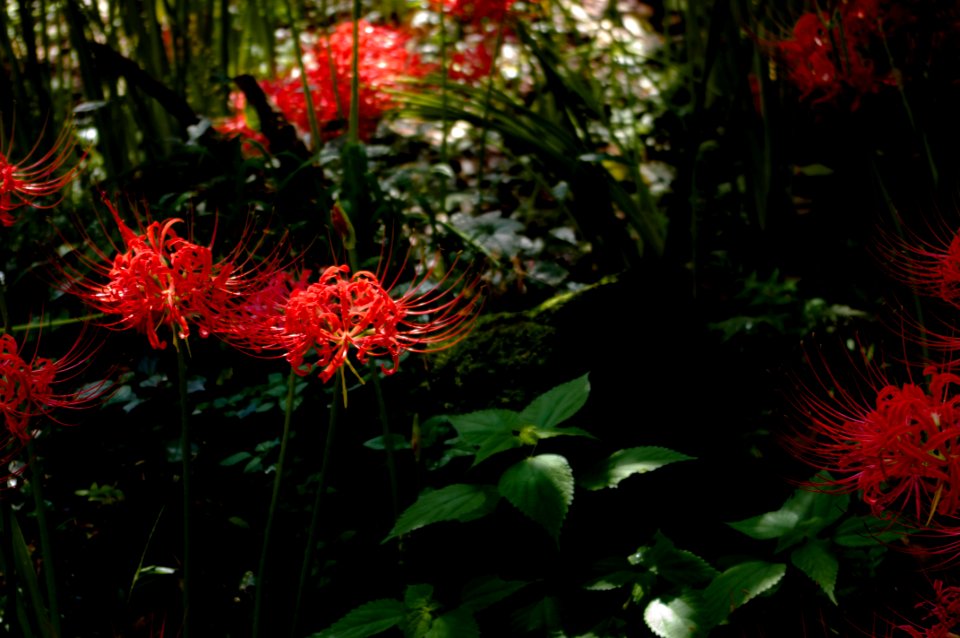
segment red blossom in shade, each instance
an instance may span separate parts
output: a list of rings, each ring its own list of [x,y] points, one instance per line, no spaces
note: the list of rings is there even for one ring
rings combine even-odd
[[[957,518],[960,510],[960,376],[931,368],[923,370],[930,378],[925,388],[913,383],[896,385],[886,382],[879,370],[873,369],[871,400],[848,392],[830,375],[831,399],[821,399],[807,389],[795,400],[809,428],[789,440],[788,445],[801,460],[829,473],[815,481],[816,488],[860,493],[874,515],[881,517],[905,517],[905,522],[925,529],[954,532],[945,522]]]
[[[385,112],[394,106],[394,100],[385,90],[398,87],[404,78],[424,76],[430,69],[409,48],[409,35],[395,28],[374,25],[362,19],[358,25],[359,51],[358,66],[360,131],[361,137],[369,137]],[[351,102],[353,22],[340,23],[327,37],[321,37],[305,57],[306,74],[316,118],[324,137],[333,137],[345,130]],[[309,113],[300,76],[292,75],[285,78],[263,83],[263,90],[270,97],[287,120],[305,134],[310,132]]]
[[[77,164],[58,175],[57,174],[72,156],[76,144],[72,127],[66,127],[60,132],[52,147],[45,153],[39,156],[39,142],[22,158],[16,164],[12,160],[13,145],[12,140],[6,149],[0,149],[0,225],[9,227],[16,221],[11,212],[25,206],[31,206],[37,208],[50,208],[60,201],[58,200],[41,205],[37,200],[44,197],[59,194],[63,187],[72,180],[78,168]]]
[[[957,638],[960,627],[960,587],[952,586],[944,586],[943,582],[938,580],[934,582],[935,599],[921,602],[915,606],[927,612],[924,618],[925,623],[932,623],[928,628],[917,625],[899,625],[895,628],[902,631],[912,638]]]
[[[6,432],[2,446],[5,455],[14,453],[30,439],[29,423],[33,418],[46,413],[55,408],[80,408],[88,406],[103,395],[104,385],[96,386],[73,393],[60,393],[55,389],[55,385],[71,379],[89,360],[91,355],[82,336],[64,357],[56,360],[35,356],[28,361],[14,338],[8,334],[0,335],[0,412]]]
[[[236,307],[224,337],[227,341],[256,353],[278,351],[302,377],[316,370],[323,381],[327,381],[344,365],[352,367],[349,358],[351,352],[361,364],[373,359],[389,359],[391,363],[381,369],[390,375],[397,370],[403,352],[433,352],[452,346],[467,335],[476,317],[479,301],[467,297],[467,291],[451,294],[460,280],[445,288],[446,275],[435,286],[429,283],[432,272],[428,272],[401,295],[395,298],[391,295],[391,286],[384,286],[380,277],[369,271],[359,271],[351,275],[347,265],[326,268],[314,283],[307,283],[305,278],[279,277],[267,288]]]
[[[910,286],[919,293],[940,299],[960,309],[960,233],[950,232],[937,234],[944,238],[929,242],[922,240],[915,236],[904,238],[888,236],[880,248],[881,256],[894,277]]]
[[[239,138],[243,140],[242,149],[245,155],[252,156],[260,152],[260,147],[266,148],[268,144],[267,138],[260,132],[253,129],[249,124],[246,114],[246,98],[243,93],[234,91],[230,95],[230,104],[234,114],[226,118],[221,118],[212,125],[214,129],[229,139]]]
[[[204,337],[215,331],[221,313],[231,301],[263,286],[278,268],[281,254],[277,250],[258,262],[247,250],[249,227],[235,249],[225,258],[215,261],[210,247],[196,244],[178,235],[174,227],[184,222],[177,218],[150,223],[137,234],[123,222],[114,206],[105,198],[105,202],[120,229],[123,248],[115,247],[117,254],[111,257],[97,249],[96,259],[80,258],[93,274],[92,279],[64,269],[68,279],[62,286],[65,291],[79,296],[92,308],[107,315],[120,317],[106,326],[119,330],[132,328],[146,334],[152,348],[162,349],[167,345],[156,332],[163,326],[169,327],[179,339],[187,339],[192,323]]]
[[[858,108],[861,97],[894,82],[891,72],[878,69],[871,56],[878,45],[882,45],[881,16],[877,0],[847,0],[839,3],[834,13],[814,12],[803,13],[796,21],[789,38],[767,43],[777,54],[791,83],[799,90],[801,100],[811,99],[813,104],[836,102],[841,95],[850,94],[850,110]]]

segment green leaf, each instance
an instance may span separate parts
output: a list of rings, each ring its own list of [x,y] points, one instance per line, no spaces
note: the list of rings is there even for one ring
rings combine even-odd
[[[814,538],[817,533],[837,520],[845,511],[849,503],[849,495],[818,492],[800,488],[788,499],[780,509],[736,522],[727,524],[733,528],[753,538],[761,540],[780,538],[776,551],[780,551],[795,544],[804,538]]]
[[[546,454],[525,459],[506,470],[501,477],[498,487],[501,494],[524,514],[544,526],[554,538],[558,538],[561,525],[573,499],[574,481],[572,471],[566,459],[560,455]]]
[[[632,583],[638,579],[638,572],[621,570],[604,575],[591,581],[584,585],[584,589],[590,591],[607,591],[616,589]]]
[[[429,524],[445,521],[458,521],[465,522],[479,518],[492,512],[499,500],[499,495],[496,488],[492,486],[467,484],[453,484],[438,490],[421,494],[415,503],[402,513],[388,536],[384,541],[402,535]]]
[[[365,638],[378,634],[399,624],[406,617],[407,610],[404,604],[397,600],[385,599],[368,602],[358,607],[348,613],[333,625],[322,632],[313,634],[310,638]]]
[[[478,448],[475,458],[474,465],[497,453],[524,445],[518,435],[525,423],[518,413],[507,410],[488,410],[462,415],[453,415],[448,418],[462,440],[469,445]]]
[[[831,601],[836,605],[837,603],[834,592],[840,563],[834,553],[830,550],[828,542],[820,539],[812,539],[795,549],[791,554],[791,562],[821,587]]]
[[[431,606],[434,589],[432,585],[426,584],[414,584],[407,586],[404,595],[404,604],[409,609],[416,609]]]
[[[248,452],[242,451],[228,457],[220,462],[220,466],[231,466],[239,463],[252,457],[252,455]]]
[[[508,597],[530,583],[523,581],[506,581],[494,576],[475,578],[465,585],[461,595],[462,602],[461,607],[472,612],[480,611]]]
[[[655,541],[653,546],[640,548],[637,552],[629,557],[629,563],[639,565],[677,585],[693,585],[709,581],[717,576],[719,572],[703,559],[695,554],[686,550],[678,549],[670,539],[658,531],[655,535]]]
[[[597,490],[609,487],[616,487],[621,481],[630,476],[648,472],[678,461],[690,460],[694,458],[666,448],[653,446],[647,446],[620,450],[614,453],[584,479],[581,483],[586,489]]]
[[[557,386],[533,400],[521,413],[523,420],[534,424],[543,429],[552,429],[572,416],[581,409],[586,402],[590,391],[588,375],[584,375],[577,379]]]
[[[860,548],[884,545],[901,540],[912,531],[901,524],[894,521],[884,520],[869,515],[847,518],[837,528],[832,540],[838,545],[849,548]]]
[[[693,593],[689,593],[670,599],[657,598],[650,602],[644,610],[644,620],[651,631],[661,638],[688,638],[706,634],[700,632],[699,607],[699,601]]]
[[[480,634],[479,628],[472,614],[464,608],[459,608],[435,618],[424,638],[479,638]]]
[[[534,632],[538,635],[554,635],[547,632],[560,626],[559,602],[555,597],[547,596],[536,602],[515,612],[511,617],[511,624],[514,629],[513,635],[517,635]]]
[[[404,597],[404,604],[407,611],[402,620],[402,630],[407,638],[424,638],[432,625],[434,618],[433,613],[439,606],[433,599],[433,586],[428,584],[416,584],[407,586]]]
[[[713,627],[725,620],[730,613],[756,596],[775,586],[785,574],[787,564],[779,563],[769,563],[762,561],[748,561],[726,570],[712,581],[703,593],[705,625]]]

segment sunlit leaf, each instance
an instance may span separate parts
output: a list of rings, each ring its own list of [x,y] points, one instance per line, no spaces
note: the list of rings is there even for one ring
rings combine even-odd
[[[493,511],[500,497],[496,489],[492,486],[468,484],[454,484],[434,491],[421,494],[417,501],[401,514],[386,540],[405,534],[429,524],[445,521],[467,521],[482,517]]]
[[[623,480],[633,475],[649,472],[675,462],[695,459],[667,448],[652,446],[625,449],[617,451],[602,463],[581,481],[582,486],[591,490],[597,490],[609,487],[615,487]]]
[[[701,635],[700,628],[698,601],[693,593],[668,599],[658,598],[650,602],[644,610],[644,620],[651,631],[661,638],[690,638]]]
[[[551,453],[524,459],[504,472],[498,486],[500,493],[523,513],[546,528],[553,537],[558,537],[563,520],[573,499],[574,481],[572,471],[566,458]]]
[[[570,418],[584,406],[588,398],[590,390],[588,375],[583,375],[577,379],[557,386],[536,398],[522,411],[521,416],[524,421],[532,423],[542,429],[551,429]]]

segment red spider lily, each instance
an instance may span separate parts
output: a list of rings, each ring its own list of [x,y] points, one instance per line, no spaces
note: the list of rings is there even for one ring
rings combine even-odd
[[[13,163],[11,159],[13,148],[12,139],[5,150],[0,150],[0,225],[9,227],[16,221],[10,212],[25,206],[31,206],[37,208],[49,208],[56,205],[59,200],[42,205],[36,201],[40,198],[57,194],[72,180],[78,169],[78,164],[58,175],[56,174],[72,156],[76,143],[72,128],[66,126],[58,136],[53,146],[45,153],[37,158],[39,142],[18,163]]]
[[[946,233],[936,232],[942,238],[930,243],[913,236],[906,239],[888,236],[880,248],[881,255],[894,277],[909,285],[919,293],[938,298],[960,309],[960,234],[950,231]]]
[[[241,92],[231,92],[230,97],[230,104],[234,114],[226,118],[221,118],[212,125],[214,129],[229,139],[243,138],[242,152],[247,156],[252,156],[260,153],[260,147],[266,148],[269,142],[262,133],[250,127],[245,111],[246,105],[245,95]]]
[[[451,15],[464,22],[477,23],[487,20],[496,23],[503,21],[515,0],[433,0],[435,5],[441,6]]]
[[[385,286],[378,275],[369,271],[358,271],[351,276],[348,265],[327,267],[315,282],[307,285],[305,278],[279,277],[265,290],[251,297],[251,302],[240,304],[234,313],[231,327],[224,334],[225,340],[257,353],[270,350],[281,352],[299,375],[304,376],[318,369],[318,375],[325,383],[344,365],[353,368],[348,358],[351,352],[361,364],[373,359],[388,358],[392,364],[381,366],[385,374],[393,374],[398,368],[402,352],[434,352],[451,346],[466,337],[475,320],[479,302],[468,298],[465,290],[451,296],[451,290],[459,284],[459,279],[449,287],[442,286],[449,273],[434,287],[429,284],[431,270],[396,299],[391,294],[392,285]]]
[[[262,287],[279,267],[280,253],[275,251],[259,262],[254,259],[253,250],[247,254],[249,229],[227,257],[215,262],[211,247],[198,245],[178,235],[174,227],[184,221],[176,218],[150,223],[137,234],[123,222],[114,206],[104,197],[105,202],[119,228],[124,247],[113,246],[117,255],[111,257],[96,248],[96,259],[79,257],[93,273],[92,279],[64,268],[67,279],[62,286],[65,291],[81,297],[89,306],[107,315],[120,315],[108,327],[120,330],[132,328],[146,334],[152,348],[161,349],[167,345],[157,332],[160,327],[168,326],[180,340],[188,338],[191,324],[196,325],[203,338],[215,330],[219,315],[232,299]]]
[[[922,609],[926,611],[924,621],[934,623],[927,627],[912,624],[908,625],[899,625],[895,628],[902,631],[912,638],[958,638],[956,631],[960,631],[960,587],[952,586],[945,587],[942,581],[934,581],[935,599],[921,602],[916,605],[916,609]]]
[[[0,336],[0,411],[6,431],[2,446],[4,450],[3,462],[22,448],[31,437],[29,426],[32,419],[56,408],[79,409],[90,405],[102,397],[106,386],[102,384],[71,393],[62,393],[55,390],[56,385],[72,379],[82,370],[90,359],[89,342],[80,337],[66,355],[56,360],[34,356],[28,360],[12,335],[4,334]]]
[[[397,88],[404,77],[422,77],[430,69],[408,48],[409,36],[400,30],[384,26],[375,26],[362,19],[358,24],[359,54],[358,67],[360,131],[362,137],[369,137],[385,112],[394,106],[394,100],[385,89]],[[316,118],[324,137],[333,137],[344,130],[351,102],[352,55],[353,47],[353,22],[340,23],[327,37],[320,38],[305,60],[306,71]],[[271,97],[286,119],[304,134],[310,131],[309,113],[300,77],[293,76],[263,83],[264,92]]]
[[[790,80],[799,90],[801,100],[811,98],[814,104],[836,101],[844,92],[852,95],[851,110],[858,108],[861,97],[895,81],[890,73],[878,71],[870,55],[876,44],[881,42],[884,35],[880,30],[880,11],[877,0],[849,0],[838,4],[835,13],[810,12],[802,14],[794,24],[790,38],[768,43],[778,54]]]
[[[476,82],[489,76],[492,70],[493,58],[488,48],[488,44],[484,42],[479,42],[472,47],[456,51],[450,55],[448,74],[451,79],[460,80],[468,82]]]
[[[871,368],[871,397],[857,396],[845,389],[830,375],[830,399],[822,399],[806,387],[795,401],[809,425],[809,429],[789,440],[787,444],[800,459],[830,474],[815,481],[816,488],[860,493],[874,515],[887,518],[905,516],[910,525],[951,535],[956,531],[945,523],[960,515],[960,392],[960,376],[930,368],[923,371],[931,377],[925,388],[911,382],[898,386],[888,382],[877,368]]]

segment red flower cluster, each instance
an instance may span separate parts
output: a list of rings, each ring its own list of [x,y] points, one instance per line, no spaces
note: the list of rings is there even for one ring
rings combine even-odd
[[[791,443],[797,456],[814,466],[838,477],[818,479],[818,487],[828,486],[846,492],[860,492],[874,515],[884,518],[893,514],[905,514],[912,525],[929,527],[935,515],[944,519],[956,517],[960,510],[960,376],[927,368],[924,373],[930,376],[928,391],[913,383],[898,386],[887,384],[877,389],[873,406],[863,405],[860,399],[840,388],[833,388],[834,397],[829,403],[809,396],[798,401],[812,426],[810,431],[794,439]]]
[[[940,581],[934,581],[934,588],[936,596],[935,600],[925,601],[917,605],[917,609],[925,609],[927,613],[924,620],[934,622],[930,627],[921,627],[914,625],[900,625],[895,628],[907,633],[912,638],[956,638],[956,631],[960,631],[960,587],[951,586],[947,587]]]
[[[262,262],[244,270],[251,257],[240,260],[247,242],[243,241],[225,259],[215,262],[210,248],[198,245],[178,235],[174,228],[183,221],[176,218],[150,224],[138,235],[123,222],[114,206],[104,200],[119,227],[124,246],[113,258],[98,250],[96,259],[82,259],[95,275],[96,281],[69,273],[64,291],[78,295],[91,307],[108,315],[120,315],[109,327],[119,329],[133,328],[146,334],[152,347],[160,349],[166,345],[156,331],[166,325],[182,340],[190,335],[190,324],[195,324],[203,337],[215,331],[217,319],[230,301],[267,281],[277,266],[279,256],[275,253]]]
[[[388,358],[392,365],[382,367],[387,375],[396,372],[402,352],[432,352],[451,346],[466,336],[473,324],[478,301],[467,300],[465,291],[446,299],[451,289],[442,287],[443,281],[432,287],[428,284],[430,272],[396,299],[391,296],[390,286],[385,287],[377,275],[369,271],[358,271],[351,276],[347,265],[327,267],[314,283],[307,284],[308,272],[298,279],[288,276],[279,276],[267,287],[235,307],[224,333],[227,341],[257,353],[268,351],[279,351],[302,377],[316,370],[323,381],[327,381],[344,365],[352,367],[348,357],[352,350],[360,364],[375,358]]]
[[[84,392],[69,394],[58,394],[53,387],[56,383],[65,380],[63,374],[83,364],[89,354],[78,341],[66,356],[56,361],[35,356],[30,362],[25,359],[15,339],[9,334],[0,335],[0,408],[8,436],[4,448],[11,454],[30,439],[29,423],[32,418],[45,413],[53,408],[79,408],[99,398],[103,388],[94,388]]]
[[[230,104],[235,114],[226,118],[221,119],[214,123],[213,128],[229,139],[242,138],[243,142],[242,150],[246,156],[256,155],[260,150],[258,146],[266,148],[269,142],[262,133],[253,129],[249,124],[246,113],[246,98],[242,92],[236,91],[230,94]]]
[[[32,206],[38,208],[49,208],[56,205],[57,201],[42,205],[38,204],[37,199],[56,194],[73,179],[79,165],[76,165],[59,175],[55,175],[71,157],[75,146],[75,140],[72,127],[65,127],[58,136],[52,148],[41,156],[34,158],[39,149],[35,145],[28,154],[17,163],[11,162],[12,140],[5,150],[0,151],[0,225],[9,227],[16,221],[10,212],[25,206]]]
[[[359,59],[358,63],[360,132],[365,138],[373,132],[383,113],[393,107],[394,100],[384,89],[396,88],[404,77],[422,77],[429,70],[415,53],[408,49],[409,36],[400,30],[384,26],[375,26],[362,19],[359,24]],[[304,60],[317,122],[324,137],[334,137],[345,130],[351,102],[353,22],[345,22],[337,26],[328,37],[321,37]],[[301,78],[293,76],[263,83],[264,92],[271,97],[286,119],[306,135],[310,130],[309,116]]]
[[[843,93],[851,93],[851,110],[857,109],[862,96],[879,90],[881,86],[894,83],[890,72],[878,70],[871,55],[878,45],[882,47],[881,18],[878,0],[846,0],[838,3],[834,13],[810,12],[802,14],[793,26],[792,36],[788,39],[771,43],[786,69],[788,78],[799,90],[801,99],[811,98],[814,104],[836,101]]]
[[[478,23],[486,20],[496,23],[503,21],[515,0],[434,0],[435,5],[442,6],[451,15],[462,21],[470,23]]]
[[[469,82],[476,82],[489,76],[492,70],[493,60],[490,50],[491,44],[485,41],[481,41],[472,46],[459,49],[451,54],[448,69],[448,75],[451,79]]]

